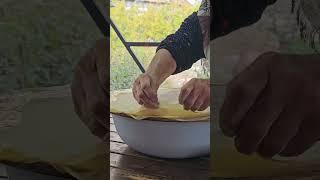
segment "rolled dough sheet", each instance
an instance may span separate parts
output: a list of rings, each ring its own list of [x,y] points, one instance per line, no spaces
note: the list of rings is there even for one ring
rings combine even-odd
[[[135,119],[145,119],[147,118],[159,120],[184,121],[195,121],[208,120],[210,116],[210,108],[208,108],[204,111],[193,112],[184,110],[182,105],[179,104],[178,100],[180,89],[159,89],[158,94],[159,104],[160,102],[159,108],[155,109],[146,108],[138,104],[134,98],[131,90],[124,90],[112,92],[111,97],[111,113],[125,115],[131,117]]]

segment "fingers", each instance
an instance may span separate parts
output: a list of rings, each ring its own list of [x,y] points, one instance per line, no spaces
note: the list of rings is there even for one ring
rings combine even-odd
[[[144,95],[144,97],[150,101],[151,101],[151,104],[156,106],[158,102],[158,100],[157,95],[155,90],[151,88],[151,84],[150,80],[145,77],[143,78],[145,78],[142,82],[141,80],[140,87],[140,89]]]
[[[278,154],[286,147],[289,142],[297,133],[299,129],[299,127],[304,117],[304,112],[300,110],[302,109],[301,104],[299,105],[295,103],[290,103],[284,109],[281,113],[279,117],[273,124],[267,135],[264,138],[259,148],[258,153],[263,157],[270,158]]]
[[[197,101],[200,95],[201,90],[197,89],[194,88],[188,95],[184,97],[182,103],[184,107],[185,110],[192,110],[192,108],[194,109],[195,102]]]
[[[77,66],[76,70],[75,75],[81,83],[81,87],[78,88],[84,89],[83,90],[86,101],[85,104],[87,105],[88,111],[93,112],[93,113],[98,110],[103,108],[103,111],[98,113],[103,113],[107,114],[109,99],[107,98],[109,93],[108,88],[109,90],[108,83],[108,77],[109,79],[107,68],[107,50],[109,49],[106,40],[101,40],[97,42],[95,47],[90,49],[81,59]],[[96,103],[103,103],[104,107],[98,109],[94,107]]]
[[[306,120],[303,122],[308,122],[301,125],[299,130],[295,137],[292,138],[288,144],[280,153],[281,156],[297,156],[305,152],[306,151],[316,143],[319,139],[320,138],[319,133],[317,127],[320,127],[314,124],[316,123],[307,123],[310,122],[314,122],[318,121],[318,119],[315,121]]]
[[[313,146],[316,142],[320,140],[320,134],[319,129],[320,125],[319,116],[319,112],[318,110],[320,99],[316,98],[313,97],[308,94],[306,95],[310,97],[306,97],[305,96],[301,97],[304,98],[304,103],[300,101],[301,102],[296,102],[300,104],[300,112],[302,108],[303,110],[304,116],[302,116],[302,119],[297,133],[296,134],[290,141],[287,145],[280,153],[281,156],[297,156],[303,153]]]
[[[264,57],[262,56],[243,71],[228,84],[225,99],[220,111],[220,127],[223,133],[228,136],[232,137],[235,135],[241,120],[245,117],[246,114],[257,99],[266,86],[268,81],[268,70],[265,65],[265,61],[262,61]]]
[[[201,92],[200,94],[192,106],[190,107],[191,111],[195,111],[200,110],[200,109],[205,102],[206,100],[206,96],[204,95],[205,94]]]
[[[157,108],[159,105],[157,94],[156,90],[151,87],[151,81],[150,79],[147,75],[143,74],[138,77],[134,83],[133,88],[133,93],[134,97],[139,104],[149,108]]]
[[[254,78],[252,79],[244,79],[242,84],[238,84],[237,82],[231,82],[228,90],[227,90],[225,99],[221,109],[220,116],[220,124],[222,132],[226,135],[232,137],[234,136],[237,130],[241,120],[245,117],[246,114],[249,110],[254,104],[260,94],[265,87],[265,81],[262,76],[260,81]]]
[[[320,105],[319,86],[315,86],[316,83],[308,83],[308,80],[306,84],[305,82],[301,87],[300,93],[296,96],[294,96],[296,100],[295,104],[297,108],[292,110],[290,113],[296,115],[298,111],[304,114],[299,116],[301,120],[298,131],[293,138],[291,138],[289,142],[286,146],[280,153],[281,156],[297,156],[303,153],[313,146],[317,142],[320,140],[320,130],[319,132],[320,123],[319,119],[320,119],[319,109]],[[290,122],[291,127],[292,122]]]
[[[87,73],[81,75],[86,78],[82,78],[83,86],[83,88],[86,93],[85,96],[89,112],[93,116],[103,125],[107,128],[107,121],[108,113],[109,99],[108,99],[106,94],[103,89],[99,86],[98,85],[100,82],[96,73]]]
[[[250,154],[256,152],[262,156],[269,158],[275,155],[286,156],[297,156],[304,152],[320,139],[319,129],[320,125],[318,108],[320,104],[319,88],[318,90],[313,78],[319,74],[313,72],[314,64],[310,66],[298,56],[293,56],[269,54],[261,57],[242,72],[228,84],[225,101],[221,109],[220,120],[220,126],[225,135],[235,137],[235,145],[239,152],[246,154]]]
[[[94,113],[90,110],[94,108],[89,108],[89,104],[86,97],[87,97],[86,93],[87,93],[84,87],[84,83],[83,82],[85,78],[82,76],[82,72],[81,67],[77,66],[71,86],[71,90],[73,102],[75,109],[75,111],[79,117],[88,127],[92,133],[96,136],[101,138],[106,135],[106,132],[109,132],[106,120],[102,120],[102,118],[95,115],[94,114]],[[108,109],[107,106],[103,105],[101,106],[106,110]]]
[[[201,111],[206,109],[210,104],[210,88],[208,84],[207,85],[207,80],[197,79],[193,79],[183,86],[179,95],[179,103],[184,106],[185,111],[186,110],[197,111]]]
[[[138,90],[137,95],[138,99],[140,99],[137,101],[141,102],[139,104],[146,106],[144,107],[153,108],[157,108],[158,106],[158,104],[157,104],[150,99],[148,97],[143,90]]]
[[[274,94],[280,91],[275,92],[269,87],[263,91],[258,99],[243,118],[239,127],[236,133],[235,143],[237,148],[239,152],[246,154],[251,154],[257,151],[260,144],[264,137],[266,136],[274,121],[277,120],[284,107],[280,98],[282,94]]]
[[[187,85],[183,86],[179,95],[179,103],[183,105],[186,100],[189,96],[193,90],[194,89],[193,86],[187,86],[190,84],[185,84]]]
[[[207,94],[206,90],[204,90],[200,92],[200,94],[193,105],[189,108],[193,111],[202,111],[206,109],[210,106],[210,95]]]
[[[206,98],[204,102],[200,107],[198,110],[199,111],[203,111],[207,109],[210,105],[210,98]]]

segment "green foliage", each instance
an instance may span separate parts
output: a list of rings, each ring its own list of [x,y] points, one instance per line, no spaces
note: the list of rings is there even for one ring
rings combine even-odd
[[[53,1],[49,0],[31,0],[27,1],[9,0],[0,0],[0,7],[0,92],[5,90],[69,84],[72,78],[73,68],[80,58],[87,50],[93,46],[95,41],[103,37],[95,24],[82,5],[79,0],[57,0]],[[140,12],[137,6],[135,6],[129,10],[125,10],[124,1],[112,1],[117,6],[111,9],[111,14],[112,18],[120,30],[128,41],[160,41],[169,34],[174,32],[185,18],[198,8],[198,6],[193,7],[189,6],[180,6],[176,4],[172,4],[161,6],[150,6],[147,12]],[[111,31],[111,89],[116,89],[129,88],[133,80],[140,72],[130,56],[112,29]],[[155,48],[144,48],[138,47],[133,49],[138,57],[146,67],[155,53]],[[102,3],[106,0],[98,0]]]
[[[198,5],[193,7],[189,5],[168,4],[166,5],[149,5],[147,11],[139,11],[139,7],[136,5],[126,10],[124,1],[116,0],[118,1],[113,1],[115,7],[111,8],[111,17],[120,31],[127,41],[142,41],[159,42],[165,38],[168,35],[175,32],[179,27],[185,18],[198,9]],[[130,88],[134,79],[141,73],[137,66],[113,30],[111,30],[111,90]],[[133,49],[136,55],[143,65],[146,68],[151,60],[155,53],[155,47],[135,47]]]
[[[30,0],[26,1],[12,0],[2,0],[0,3],[0,37],[1,41],[0,46],[0,91],[14,89],[29,88],[43,86],[65,85],[71,82],[73,67],[87,50],[93,46],[95,41],[102,37],[96,26],[82,5],[79,0],[57,0],[53,1],[49,0]]]

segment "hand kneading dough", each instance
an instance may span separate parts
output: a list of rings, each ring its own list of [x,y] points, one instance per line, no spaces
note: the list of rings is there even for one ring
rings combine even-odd
[[[180,89],[158,89],[158,98],[160,103],[159,108],[155,109],[146,108],[138,104],[134,98],[131,90],[125,90],[113,92],[111,94],[111,101],[110,105],[111,105],[110,111],[115,114],[119,114],[131,117],[135,119],[146,119],[146,118],[154,120],[165,121],[208,121],[210,116],[210,108],[208,108],[204,111],[198,112],[187,111],[183,109],[183,106],[179,104],[178,100],[180,91]]]

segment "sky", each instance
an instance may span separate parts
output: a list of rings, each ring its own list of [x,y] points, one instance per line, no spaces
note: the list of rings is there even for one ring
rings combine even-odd
[[[199,3],[203,0],[186,0],[189,2],[194,5],[195,3]]]

